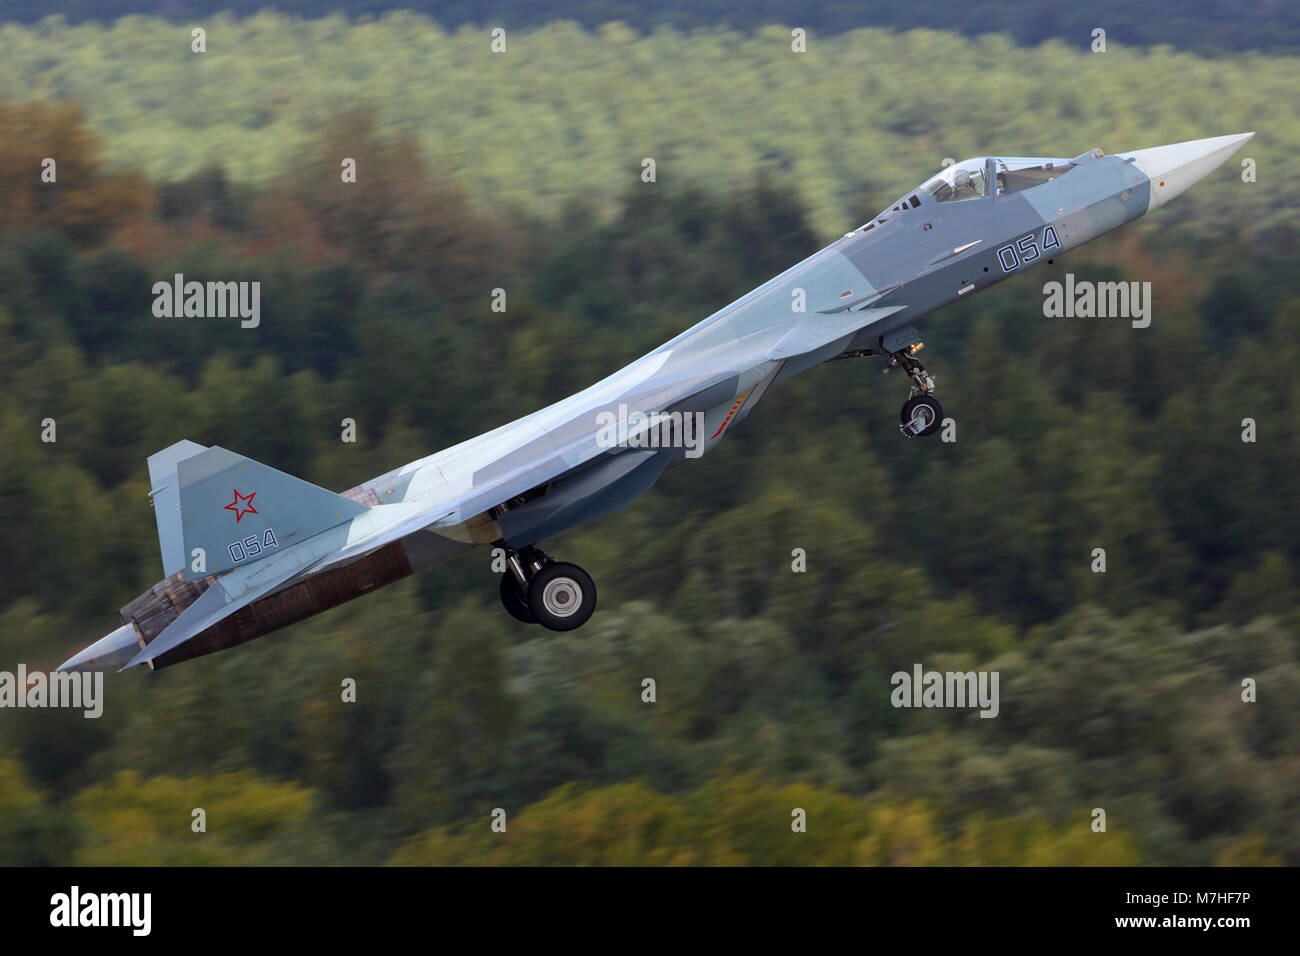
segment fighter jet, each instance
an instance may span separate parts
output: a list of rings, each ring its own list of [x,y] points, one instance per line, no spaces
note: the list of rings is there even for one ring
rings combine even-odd
[[[336,494],[220,447],[180,441],[147,459],[165,579],[120,610],[121,627],[61,665],[60,671],[163,666],[246,642],[484,544],[499,549],[501,602],[514,619],[558,631],[575,629],[591,618],[597,592],[591,577],[576,564],[554,561],[538,543],[585,521],[620,510],[651,487],[666,468],[708,451],[745,419],[774,383],[829,360],[876,355],[910,377],[910,394],[901,408],[900,431],[907,438],[932,435],[944,421],[933,379],[915,355],[922,345],[916,320],[1161,207],[1215,170],[1254,135],[1245,133],[1107,155],[1097,148],[1070,158],[978,157],[950,165],[866,223],[600,382],[547,408]]]

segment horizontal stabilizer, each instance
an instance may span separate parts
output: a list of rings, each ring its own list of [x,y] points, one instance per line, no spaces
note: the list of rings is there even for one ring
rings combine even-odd
[[[132,656],[123,669],[137,666],[158,658],[226,619],[237,611],[316,571],[323,561],[339,551],[347,543],[348,527],[337,526],[311,538],[301,546],[269,558],[264,564],[246,565],[213,581],[205,591],[150,642]]]
[[[176,647],[224,619],[234,612],[276,589],[283,582],[274,578],[267,582],[248,591],[232,601],[219,582],[215,582],[173,621],[149,644],[135,652],[122,669],[142,665]]]

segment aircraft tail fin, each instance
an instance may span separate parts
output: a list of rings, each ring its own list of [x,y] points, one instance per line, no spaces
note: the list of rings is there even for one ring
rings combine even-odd
[[[177,467],[179,462],[205,451],[206,447],[190,441],[182,440],[148,457],[148,468],[151,485],[150,495],[153,505],[165,578],[187,567],[187,562],[182,533]]]
[[[167,575],[181,569],[192,580],[258,561],[367,511],[367,506],[217,446],[206,448],[191,442],[179,442],[149,459],[160,545]]]

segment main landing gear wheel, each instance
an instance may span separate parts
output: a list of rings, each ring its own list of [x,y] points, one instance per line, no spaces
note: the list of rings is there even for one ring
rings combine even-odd
[[[530,608],[515,576],[511,571],[507,571],[501,576],[500,595],[502,604],[510,615],[523,623],[534,624],[538,622],[536,617]]]
[[[572,563],[555,562],[547,564],[533,575],[528,585],[528,605],[539,624],[551,630],[566,631],[578,628],[590,618],[596,606],[596,589],[590,576],[580,567]]]
[[[942,408],[938,401],[928,394],[917,394],[908,399],[902,407],[900,415],[900,430],[905,437],[922,437],[930,435],[937,431],[942,423]]]
[[[556,562],[534,545],[512,549],[501,540],[496,545],[505,548],[509,567],[503,575],[500,584],[500,597],[503,605],[511,616],[524,623],[538,623],[551,630],[566,631],[578,628],[590,618],[596,606],[596,591],[593,580],[582,568],[570,563]]]

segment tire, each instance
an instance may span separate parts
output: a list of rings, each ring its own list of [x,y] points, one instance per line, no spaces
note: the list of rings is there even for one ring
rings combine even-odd
[[[548,564],[535,574],[530,582],[528,592],[528,606],[540,625],[555,631],[566,631],[578,628],[590,618],[596,606],[596,589],[590,576],[580,567],[572,563],[557,562]]]
[[[926,416],[930,418],[929,424],[918,433],[917,438],[931,435],[941,427],[943,419],[942,407],[931,395],[915,395],[908,399],[902,407],[900,414],[900,422],[906,426],[917,416]]]
[[[516,619],[527,624],[537,624],[537,619],[526,602],[513,572],[507,571],[501,577],[500,592],[501,602],[509,614]]]

